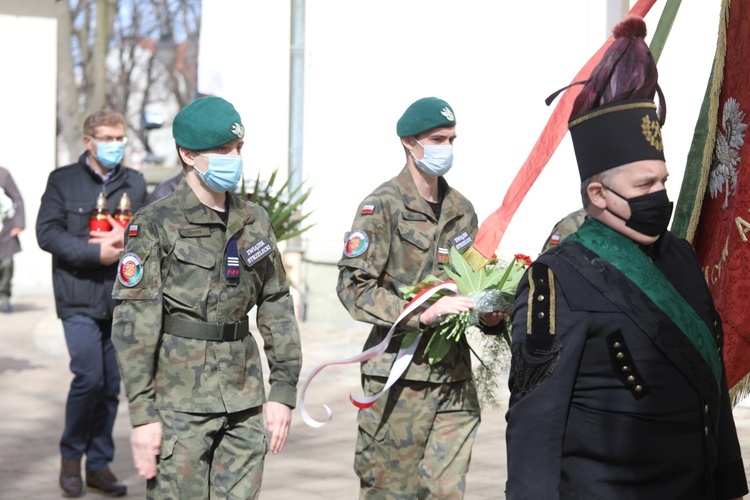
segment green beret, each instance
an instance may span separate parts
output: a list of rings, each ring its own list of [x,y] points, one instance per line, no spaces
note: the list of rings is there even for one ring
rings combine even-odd
[[[433,97],[428,97],[417,100],[410,105],[398,121],[397,126],[397,133],[399,137],[405,137],[414,136],[431,129],[438,127],[451,127],[456,125],[455,116],[451,107],[446,101]]]
[[[173,120],[172,128],[173,136],[178,146],[195,151],[202,151],[212,149],[238,139],[244,138],[244,129],[240,116],[232,104],[222,98],[213,96],[209,96],[196,99],[180,110]]]

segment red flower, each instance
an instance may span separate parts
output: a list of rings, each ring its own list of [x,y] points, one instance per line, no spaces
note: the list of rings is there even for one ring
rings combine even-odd
[[[518,253],[520,254],[515,254],[514,258],[523,261],[525,266],[527,267],[531,265],[532,261],[530,257],[526,255],[522,254]]]

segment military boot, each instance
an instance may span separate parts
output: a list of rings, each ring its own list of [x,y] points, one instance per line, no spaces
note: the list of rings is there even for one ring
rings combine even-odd
[[[66,459],[63,456],[59,481],[61,490],[64,497],[81,497],[85,492],[81,476],[81,463],[80,459]]]

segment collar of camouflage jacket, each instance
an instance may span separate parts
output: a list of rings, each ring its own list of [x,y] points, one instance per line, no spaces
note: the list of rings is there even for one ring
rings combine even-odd
[[[421,213],[434,220],[433,210],[428,203],[419,193],[411,173],[408,167],[404,167],[397,178],[398,183],[404,205],[407,209]],[[438,177],[439,192],[444,192],[444,197],[442,201],[441,221],[446,221],[458,217],[463,216],[465,210],[457,192],[449,186],[447,182],[443,177]]]
[[[224,224],[218,215],[202,203],[187,182],[183,181],[178,186],[175,192],[181,207],[188,221],[192,224],[200,225],[215,224]],[[249,205],[232,192],[226,192],[226,206],[229,213],[227,228],[228,232],[233,234],[241,229],[244,225],[254,223],[255,217],[250,209]]]

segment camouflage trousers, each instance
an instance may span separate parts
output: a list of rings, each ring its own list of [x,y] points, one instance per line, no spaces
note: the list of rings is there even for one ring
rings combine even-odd
[[[147,499],[254,499],[258,497],[262,479],[264,460],[268,447],[264,431],[262,407],[255,408],[231,414],[197,414],[159,410],[163,431],[161,451],[158,460],[156,477],[147,483]]]
[[[360,499],[461,499],[464,495],[472,448],[480,420],[480,409],[474,381],[468,380],[445,384],[403,380],[398,382],[370,408],[360,410],[357,417],[359,429],[355,455],[354,468],[360,479]],[[382,391],[386,378],[363,376],[363,386],[366,396]]]

